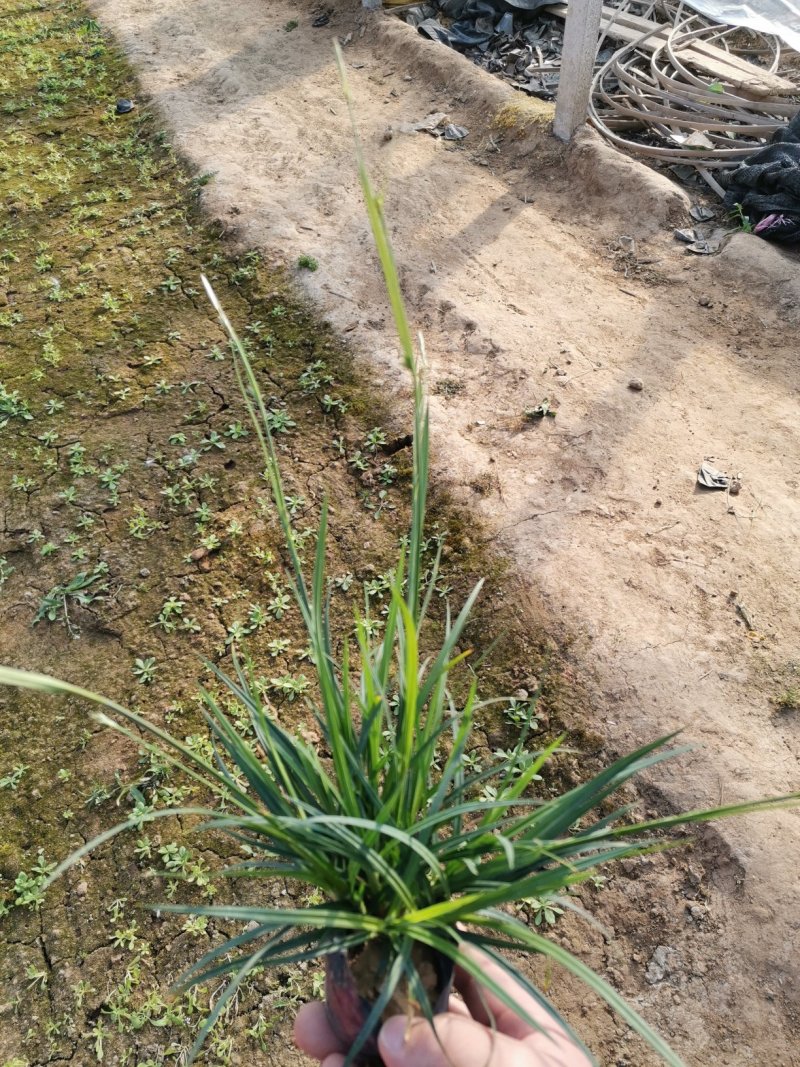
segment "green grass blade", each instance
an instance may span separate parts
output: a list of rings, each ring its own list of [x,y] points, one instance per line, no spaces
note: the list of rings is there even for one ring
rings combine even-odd
[[[351,932],[359,930],[372,935],[381,934],[385,925],[383,920],[342,907],[323,906],[294,909],[270,908],[260,908],[256,906],[220,905],[201,905],[160,903],[152,906],[153,910],[178,914],[186,914],[246,923],[254,921],[268,929],[276,929],[284,925],[293,926],[336,929]]]
[[[628,826],[616,827],[604,832],[604,836],[617,837],[645,831],[657,830],[696,823],[703,823],[724,817],[797,807],[800,802],[800,792],[759,800],[742,802],[711,809],[700,809],[671,816],[666,816],[637,823]]]
[[[408,573],[406,603],[416,622],[420,612],[420,583],[429,469],[429,419],[410,327],[381,201],[373,189],[356,125],[352,98],[341,48],[337,42],[334,46],[342,87],[350,118],[360,182],[369,221],[380,263],[400,345],[403,362],[413,377],[415,425],[413,444],[412,513],[408,550]]]
[[[218,998],[213,1008],[200,1028],[197,1037],[188,1054],[187,1064],[192,1064],[200,1051],[207,1037],[220,1017],[226,1006],[234,996],[244,980],[258,965],[261,959],[267,950],[266,946],[257,951],[244,962]]]
[[[114,718],[98,712],[94,717],[99,722],[130,738],[134,743],[166,760],[206,788],[216,793],[231,794],[246,810],[253,806],[247,795],[231,786],[229,780],[202,757],[172,735],[131,710],[105,697],[69,683],[63,682],[45,675],[0,666],[0,684],[56,695],[69,695],[104,707],[142,732],[146,737],[139,737]],[[156,738],[161,744],[154,744],[146,739],[148,734]],[[178,752],[182,758],[172,755],[170,750]]]
[[[42,884],[41,888],[44,892],[66,871],[107,841],[128,830],[139,829],[143,823],[163,818],[194,815],[207,816],[214,813],[204,808],[187,807],[185,808],[171,808],[155,811],[139,813],[127,820],[117,824],[94,837],[73,852],[59,864],[55,868]]]
[[[495,942],[495,947],[518,950],[522,946],[543,955],[557,963],[576,977],[601,998],[638,1034],[658,1053],[669,1067],[687,1067],[684,1063],[663,1039],[648,1024],[619,993],[583,962],[556,943],[533,931],[528,927],[509,916],[498,918],[486,916],[483,924],[505,936]]]
[[[515,997],[492,979],[481,964],[463,951],[459,946],[466,940],[460,933],[457,940],[445,937],[432,929],[423,928],[414,931],[413,935],[415,939],[435,949],[452,960],[456,965],[473,978],[483,987],[493,994],[499,1001],[535,1030],[539,1031],[543,1029],[540,1022],[523,1008]],[[480,940],[476,937],[471,940],[476,944],[492,943],[491,938],[485,937]],[[516,978],[516,972],[510,971]]]

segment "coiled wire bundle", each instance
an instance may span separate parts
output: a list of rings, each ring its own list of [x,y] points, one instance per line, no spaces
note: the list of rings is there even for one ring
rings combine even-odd
[[[624,45],[595,73],[590,106],[590,121],[607,139],[627,152],[673,165],[678,164],[694,166],[717,192],[723,192],[710,172],[731,169],[769,141],[774,133],[800,111],[800,88],[776,75],[781,62],[781,45],[777,38],[713,24],[697,15],[684,13],[682,4],[665,12],[672,21],[653,24],[640,37]],[[748,79],[747,64],[738,63],[718,79],[698,70],[694,58],[709,44],[735,57],[756,55],[768,57],[765,66],[752,65],[753,75]],[[608,35],[614,37],[613,23],[605,29]],[[632,25],[646,20],[634,19]]]

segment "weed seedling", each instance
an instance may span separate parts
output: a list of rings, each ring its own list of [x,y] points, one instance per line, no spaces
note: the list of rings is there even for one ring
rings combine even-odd
[[[325,393],[320,401],[323,411],[327,414],[337,413],[342,414],[346,413],[347,409],[347,403],[340,397]]]
[[[10,564],[9,564],[6,556],[0,556],[0,590],[4,586],[7,581],[16,569]]]
[[[136,658],[132,670],[134,675],[139,683],[144,685],[148,685],[153,683],[157,669],[156,661],[154,657],[147,657],[145,658]]]
[[[728,216],[729,220],[736,224],[743,233],[752,233],[754,228],[749,216],[746,215],[741,204],[736,203]]]
[[[80,572],[67,583],[55,586],[42,598],[33,621],[34,626],[44,620],[55,622],[62,618],[72,637],[78,636],[78,631],[72,627],[69,617],[69,605],[73,603],[85,608],[107,595],[109,587],[107,579],[108,565],[104,562],[99,562],[91,572]]]
[[[19,764],[14,767],[10,772],[0,778],[0,789],[8,789],[15,792],[19,784],[26,773],[31,768],[27,765]]]
[[[800,687],[789,686],[781,692],[775,700],[775,705],[778,712],[784,713],[788,713],[800,711]]]
[[[160,524],[150,519],[144,510],[141,506],[136,506],[133,515],[128,521],[128,531],[133,538],[139,540],[144,540],[150,537],[154,533],[161,528]]]

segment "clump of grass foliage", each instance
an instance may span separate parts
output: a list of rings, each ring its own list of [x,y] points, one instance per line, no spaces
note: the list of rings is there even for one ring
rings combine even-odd
[[[210,949],[182,978],[186,985],[228,978],[191,1051],[193,1057],[244,979],[258,967],[287,965],[339,952],[354,953],[367,942],[380,940],[386,949],[386,967],[379,993],[346,1062],[353,1063],[401,986],[418,1011],[433,1019],[433,1009],[414,963],[420,945],[454,962],[481,982],[506,1006],[527,1017],[511,996],[487,977],[464,947],[479,945],[557,1018],[544,996],[500,953],[504,949],[539,953],[581,979],[673,1066],[681,1060],[614,989],[575,956],[503,908],[527,897],[551,902],[610,863],[666,847],[671,827],[797,802],[798,795],[632,822],[628,805],[610,811],[607,800],[636,775],[681,752],[663,737],[616,761],[583,784],[553,798],[536,795],[542,765],[558,750],[558,739],[525,763],[526,729],[507,758],[487,770],[466,770],[463,758],[483,706],[474,675],[462,703],[453,698],[448,680],[470,655],[457,649],[481,586],[479,582],[457,614],[448,614],[435,652],[423,658],[428,611],[437,578],[438,557],[427,577],[423,558],[429,467],[429,416],[421,369],[404,306],[382,211],[358,148],[360,180],[414,397],[413,477],[410,526],[396,563],[382,636],[375,638],[364,620],[356,624],[355,647],[334,651],[325,568],[328,510],[323,504],[312,571],[306,576],[298,552],[262,393],[245,349],[206,280],[204,285],[236,352],[239,383],[259,442],[285,544],[290,582],[310,641],[319,698],[312,711],[322,735],[321,751],[278,724],[261,697],[248,664],[234,654],[232,671],[212,670],[246,711],[256,741],[246,742],[209,692],[203,695],[215,756],[209,760],[164,729],[105,696],[41,675],[0,667],[0,683],[84,700],[99,707],[95,719],[182,771],[219,804],[148,812],[105,831],[59,865],[49,880],[121,831],[177,813],[201,818],[196,833],[228,834],[253,857],[226,870],[241,879],[281,879],[322,893],[326,902],[302,907],[269,907],[257,902],[238,906],[157,904],[159,910],[240,922],[243,931]],[[493,785],[492,799],[485,799],[484,786]]]

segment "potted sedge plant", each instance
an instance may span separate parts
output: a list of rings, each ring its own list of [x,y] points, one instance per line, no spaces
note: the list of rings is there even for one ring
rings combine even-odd
[[[281,878],[322,895],[325,902],[302,907],[266,907],[255,890],[248,906],[156,904],[158,910],[238,921],[243,930],[210,950],[183,977],[185,985],[228,978],[190,1053],[190,1062],[244,979],[256,969],[324,957],[330,1023],[350,1050],[346,1064],[379,1065],[375,1034],[386,1015],[407,1012],[434,1019],[446,1001],[456,963],[532,1026],[538,1025],[502,986],[484,973],[467,946],[481,947],[563,1025],[555,1010],[500,952],[505,949],[541,954],[584,981],[672,1066],[681,1060],[613,988],[572,954],[504,909],[525,898],[552,901],[611,862],[664,847],[664,832],[676,826],[797,802],[799,795],[631,822],[627,805],[609,812],[608,799],[641,772],[680,752],[664,737],[616,761],[585,783],[554,797],[539,796],[534,785],[561,738],[531,757],[526,727],[513,751],[487,770],[468,770],[463,759],[482,705],[474,676],[465,699],[456,704],[448,681],[470,653],[457,651],[481,583],[454,617],[448,614],[436,651],[423,659],[427,612],[437,579],[438,559],[426,570],[424,540],[429,468],[429,421],[425,392],[381,208],[357,145],[360,178],[414,399],[413,473],[410,526],[395,567],[382,635],[374,638],[366,619],[356,624],[355,649],[334,650],[325,575],[327,507],[323,504],[312,571],[307,577],[299,557],[262,394],[246,352],[206,279],[205,288],[234,347],[239,383],[259,441],[285,542],[290,581],[309,639],[320,697],[312,709],[322,735],[323,754],[297,734],[278,725],[253,682],[249,666],[234,655],[232,673],[213,672],[247,712],[254,741],[242,737],[211,694],[203,693],[215,756],[208,759],[159,726],[105,697],[43,675],[0,667],[0,683],[84,700],[97,706],[95,718],[181,770],[220,805],[150,811],[107,830],[60,864],[49,881],[114,835],[145,822],[177,814],[200,816],[198,831],[227,834],[248,848],[251,858],[224,872],[243,879]]]

